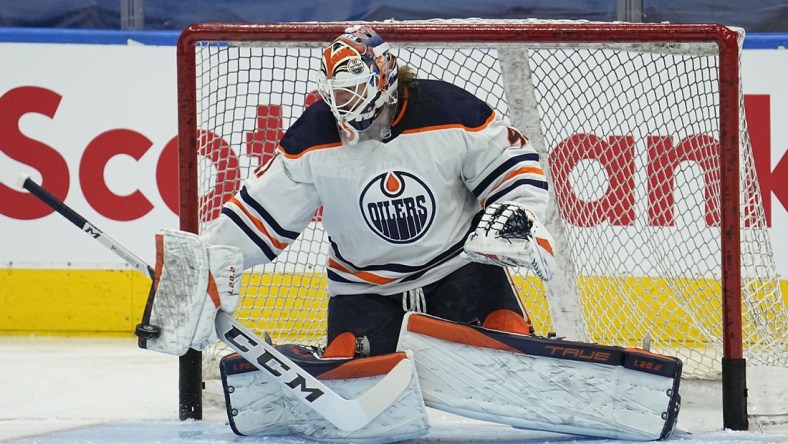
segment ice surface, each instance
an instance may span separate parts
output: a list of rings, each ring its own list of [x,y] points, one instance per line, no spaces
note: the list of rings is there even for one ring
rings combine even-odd
[[[295,437],[241,437],[234,435],[226,422],[225,412],[220,405],[205,403],[203,421],[178,421],[178,358],[138,349],[132,338],[114,339],[23,337],[0,337],[0,441],[18,443],[234,443],[238,442],[295,443],[312,442]],[[680,430],[667,441],[684,444],[741,443],[788,443],[788,426],[773,426],[764,431],[735,432],[722,430],[722,418],[718,397],[686,393],[679,421]],[[457,442],[490,443],[621,443],[621,441],[589,439],[546,433],[518,430],[510,427],[470,420],[431,409],[432,428],[428,437],[410,443]],[[775,379],[774,384],[785,384],[785,380]]]

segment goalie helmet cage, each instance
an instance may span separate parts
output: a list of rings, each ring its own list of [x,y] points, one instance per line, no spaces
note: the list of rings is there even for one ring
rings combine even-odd
[[[681,357],[686,377],[722,379],[723,427],[737,430],[748,429],[745,364],[785,366],[785,307],[779,288],[744,113],[739,63],[743,31],[717,25],[472,20],[373,23],[374,28],[394,47],[400,63],[412,67],[420,77],[451,81],[480,97],[526,134],[539,152],[552,189],[547,224],[557,240],[560,275],[546,287],[524,269],[509,270],[539,334],[555,333],[568,338],[629,347],[649,343],[652,351]],[[212,24],[195,24],[184,31],[178,43],[180,229],[200,233],[219,213],[220,207],[241,187],[241,181],[270,159],[281,134],[317,96],[315,82],[322,48],[351,23]],[[306,231],[272,263],[246,271],[236,318],[262,335],[266,331],[277,341],[317,345],[324,341],[326,240],[318,212]],[[181,419],[201,417],[199,352],[181,359]]]

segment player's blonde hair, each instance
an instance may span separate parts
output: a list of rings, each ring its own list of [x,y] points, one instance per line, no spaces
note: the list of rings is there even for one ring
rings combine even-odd
[[[397,73],[398,81],[398,95],[400,98],[404,97],[405,89],[411,89],[417,87],[418,81],[417,75],[415,71],[410,67],[406,65],[399,65]]]

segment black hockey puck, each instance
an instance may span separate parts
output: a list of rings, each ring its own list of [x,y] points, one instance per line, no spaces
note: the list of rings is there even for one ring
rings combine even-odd
[[[160,328],[153,325],[147,324],[138,324],[135,329],[135,333],[139,338],[146,339],[155,339],[159,337],[160,333]]]

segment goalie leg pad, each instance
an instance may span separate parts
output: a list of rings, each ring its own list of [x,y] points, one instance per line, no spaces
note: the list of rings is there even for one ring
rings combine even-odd
[[[391,406],[361,429],[350,432],[341,430],[307,406],[290,392],[285,390],[266,373],[258,370],[241,357],[235,354],[223,358],[220,367],[229,421],[232,429],[237,435],[297,435],[324,442],[338,442],[383,443],[411,439],[427,435],[429,428],[429,422],[411,357],[404,352],[368,358],[341,358],[323,359],[316,356],[311,349],[298,345],[278,345],[277,349],[340,395],[347,399],[355,398],[377,383],[386,373],[388,368],[403,360],[409,361],[413,375],[410,384]]]
[[[511,425],[520,428],[595,437],[635,440],[657,440],[669,435],[676,422],[680,400],[678,392],[682,364],[680,360],[639,350],[535,337],[454,323],[422,314],[408,313],[403,323],[398,348],[411,350],[414,356],[426,406],[472,418]]]

